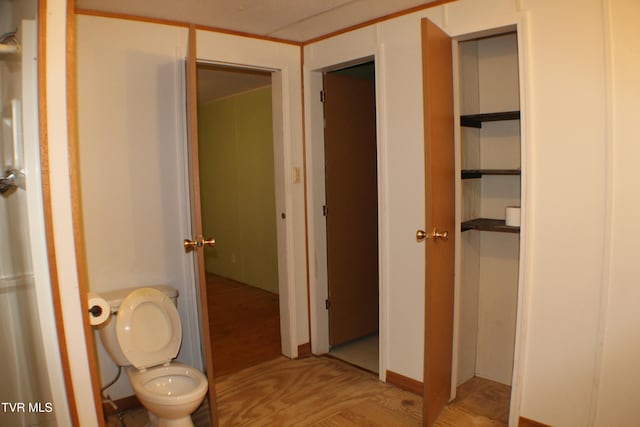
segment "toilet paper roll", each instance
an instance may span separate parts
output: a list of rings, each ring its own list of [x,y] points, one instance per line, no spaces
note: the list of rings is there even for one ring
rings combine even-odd
[[[510,206],[506,208],[506,214],[505,225],[510,226],[519,227],[521,223],[520,218],[521,211],[520,207],[516,206]]]
[[[108,302],[97,294],[89,292],[87,296],[88,300],[89,313],[90,325],[99,325],[105,322],[109,318],[110,314],[110,307]]]

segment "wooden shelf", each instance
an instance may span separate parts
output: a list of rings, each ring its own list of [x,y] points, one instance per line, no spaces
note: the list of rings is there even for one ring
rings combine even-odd
[[[480,178],[484,175],[511,175],[513,176],[522,174],[520,169],[464,169],[461,171],[462,179],[467,179]]]
[[[510,226],[505,225],[505,220],[494,219],[484,218],[478,218],[466,221],[461,223],[461,232],[471,230],[490,231],[495,232],[518,233],[520,232],[520,227],[516,227]]]
[[[520,119],[520,111],[510,111],[506,112],[500,112],[479,114],[469,115],[460,115],[460,125],[466,127],[481,128],[483,122],[497,121],[518,120]]]

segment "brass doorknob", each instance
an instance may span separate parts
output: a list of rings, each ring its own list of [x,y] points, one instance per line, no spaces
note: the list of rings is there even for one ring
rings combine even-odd
[[[429,237],[427,233],[423,230],[417,230],[416,235],[416,239],[417,241],[421,241]]]
[[[183,245],[185,252],[189,252],[194,250],[198,248],[198,247],[203,245],[197,240],[193,240],[185,239],[184,238]]]
[[[215,239],[210,237],[206,239],[202,238],[193,240],[186,239],[183,241],[183,245],[186,252],[192,251],[202,247],[205,245],[212,247],[216,244]]]
[[[434,228],[432,234],[431,232],[431,236],[435,239],[448,240],[448,231],[444,231],[440,232],[436,229],[438,228]]]

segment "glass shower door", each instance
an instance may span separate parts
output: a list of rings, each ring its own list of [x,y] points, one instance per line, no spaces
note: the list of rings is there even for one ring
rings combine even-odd
[[[36,23],[31,20],[21,20],[17,33],[7,35],[3,28],[0,55],[0,195],[0,364],[0,426],[43,426],[70,425],[55,324],[46,250],[40,167],[37,112],[37,74]],[[21,47],[12,52],[11,45]],[[5,3],[1,8],[11,7]]]

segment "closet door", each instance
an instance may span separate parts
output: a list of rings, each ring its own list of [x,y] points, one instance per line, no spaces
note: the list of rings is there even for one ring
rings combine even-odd
[[[426,251],[424,379],[424,394],[423,425],[431,426],[449,400],[451,389],[453,325],[455,212],[455,187],[453,97],[452,44],[449,36],[429,20],[423,19],[422,25],[423,95],[424,102],[425,150]]]
[[[362,337],[377,331],[379,326],[378,311],[379,292],[378,283],[377,153],[376,138],[375,81],[330,73],[324,75],[325,105],[325,164],[327,216],[327,243],[330,345],[333,346]]]

